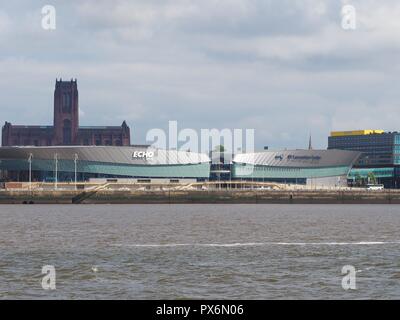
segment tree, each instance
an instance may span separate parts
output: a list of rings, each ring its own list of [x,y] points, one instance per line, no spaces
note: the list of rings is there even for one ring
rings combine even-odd
[[[356,186],[361,186],[362,184],[362,180],[363,180],[360,174],[360,173],[357,172],[355,175],[355,182]]]
[[[371,184],[377,184],[377,180],[373,172],[369,172],[368,175],[368,182]]]

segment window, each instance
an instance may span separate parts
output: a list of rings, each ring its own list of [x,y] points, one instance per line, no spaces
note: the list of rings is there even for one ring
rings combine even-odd
[[[62,111],[65,113],[71,113],[71,94],[69,93],[63,93],[62,98]]]
[[[72,134],[71,125],[71,121],[67,119],[66,118],[63,122],[63,144],[66,145],[70,145],[72,141]]]
[[[138,179],[137,182],[140,183],[151,183],[151,179]]]

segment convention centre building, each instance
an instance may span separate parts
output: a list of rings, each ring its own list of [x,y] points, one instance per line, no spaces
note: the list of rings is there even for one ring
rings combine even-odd
[[[266,151],[251,153],[238,154],[233,157],[232,166],[232,178],[236,179],[258,181],[271,181],[289,184],[297,184],[321,186],[347,186],[347,177],[353,165],[361,154],[361,152],[336,150],[286,150],[284,151]]]

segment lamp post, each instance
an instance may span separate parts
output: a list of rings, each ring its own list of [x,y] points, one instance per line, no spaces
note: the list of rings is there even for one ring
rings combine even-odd
[[[55,166],[55,189],[57,189],[58,183],[58,154],[56,153],[54,154]]]
[[[79,160],[78,154],[75,153],[74,158],[74,170],[75,186],[75,190],[77,190],[77,164],[78,158]]]
[[[29,190],[32,190],[32,161],[33,155],[34,154],[30,153],[28,158],[29,168]]]

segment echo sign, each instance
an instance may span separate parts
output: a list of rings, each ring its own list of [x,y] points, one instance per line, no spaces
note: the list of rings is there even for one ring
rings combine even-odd
[[[132,155],[133,160],[134,159],[138,158],[142,158],[143,160],[143,158],[147,159],[148,158],[152,158],[154,156],[154,152],[148,151],[134,151]]]

